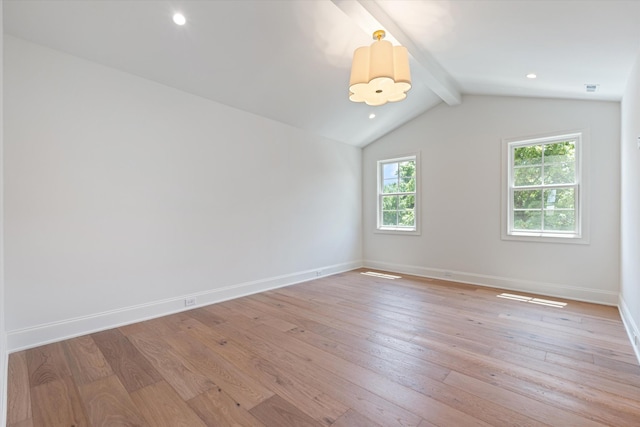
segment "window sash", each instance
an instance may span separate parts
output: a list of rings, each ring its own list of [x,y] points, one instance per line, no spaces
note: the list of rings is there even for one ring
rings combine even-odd
[[[581,205],[580,193],[581,189],[580,182],[581,172],[580,168],[581,134],[573,134],[561,136],[544,138],[533,140],[512,142],[508,144],[508,175],[507,179],[508,187],[507,197],[508,215],[507,234],[514,236],[563,237],[576,238],[581,237]],[[557,208],[549,209],[546,205],[544,198],[545,191],[555,189],[573,189],[573,208]],[[545,161],[545,146],[556,144],[563,142],[572,142],[574,147],[573,162],[554,162]],[[545,167],[554,167],[558,165],[569,163],[573,170],[573,182],[545,184]],[[540,208],[515,208],[515,192],[520,191],[541,191]],[[573,212],[573,228],[566,230],[545,227],[546,214],[551,212],[560,214]],[[540,163],[522,164],[516,164],[515,152],[518,148],[542,146]],[[515,218],[518,212],[540,212],[540,226],[534,229],[516,228]],[[526,168],[540,168],[540,184],[516,185],[516,171]]]
[[[419,163],[418,154],[414,155],[378,161],[377,176],[377,225],[376,229],[379,231],[417,232],[418,228],[418,199]],[[389,182],[392,177],[384,175],[384,169],[386,165],[397,164],[397,173],[394,177],[400,185],[403,177],[398,175],[400,166],[404,162],[413,162],[414,166],[414,175],[415,183],[413,191],[403,191],[385,192],[385,181]],[[383,199],[389,197],[402,197],[404,196],[413,196],[413,208],[408,209],[397,206],[393,209],[384,210]],[[399,217],[402,212],[413,212],[413,225],[400,224]],[[392,225],[384,225],[384,213],[396,212],[396,223]]]
[[[509,196],[511,203],[510,215],[511,231],[518,234],[522,233],[540,235],[540,233],[557,235],[576,234],[579,224],[579,185],[575,184],[573,185],[561,185],[539,186],[515,187],[510,188]],[[556,207],[550,208],[545,206],[545,199],[544,194],[547,189],[573,189],[573,208],[568,208]],[[551,212],[557,213],[568,212],[573,212],[574,224],[573,230],[560,230],[546,227],[545,214]],[[518,208],[514,206],[515,191],[523,191],[531,190],[535,191],[538,190],[541,192],[540,207],[536,208]],[[515,217],[517,212],[540,212],[541,216],[541,221],[540,228],[536,229],[516,228],[515,223]]]

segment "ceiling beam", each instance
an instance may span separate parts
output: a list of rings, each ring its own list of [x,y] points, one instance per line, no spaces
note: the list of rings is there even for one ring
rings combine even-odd
[[[417,74],[423,79],[426,85],[448,105],[459,105],[461,101],[461,94],[454,79],[449,74],[428,52],[418,47],[376,2],[369,0],[330,0],[365,31],[370,34],[379,29],[384,29],[386,33],[386,38],[407,48],[410,56],[420,65],[421,69]]]

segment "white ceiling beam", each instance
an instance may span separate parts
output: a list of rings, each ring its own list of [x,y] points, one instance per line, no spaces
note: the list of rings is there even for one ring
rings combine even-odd
[[[386,39],[406,47],[410,55],[420,66],[422,72],[417,73],[431,90],[449,105],[459,105],[461,101],[461,94],[455,81],[443,67],[426,51],[418,47],[402,30],[376,2],[369,0],[330,0],[367,33],[372,34],[375,30],[384,29],[386,33]]]

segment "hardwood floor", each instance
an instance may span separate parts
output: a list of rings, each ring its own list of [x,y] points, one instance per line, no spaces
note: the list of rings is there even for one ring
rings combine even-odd
[[[640,426],[640,370],[616,308],[544,297],[500,295],[500,290],[406,276],[397,278],[363,274],[368,270],[358,270],[11,354],[9,362],[8,427],[155,426],[366,427],[385,426]]]

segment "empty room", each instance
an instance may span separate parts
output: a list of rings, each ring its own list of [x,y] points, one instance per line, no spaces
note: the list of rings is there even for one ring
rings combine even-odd
[[[640,426],[640,24],[640,2],[631,0],[0,0],[1,45],[0,118],[0,427],[186,426],[299,427]]]

